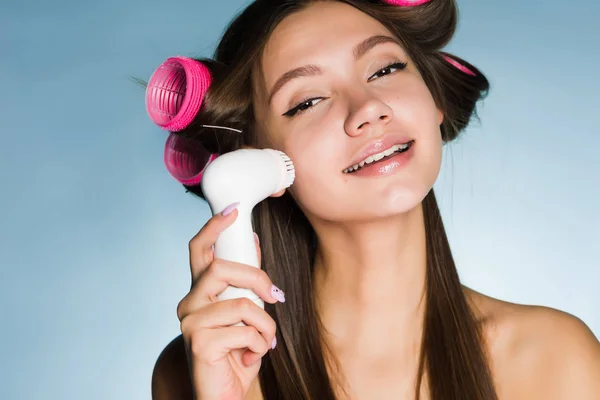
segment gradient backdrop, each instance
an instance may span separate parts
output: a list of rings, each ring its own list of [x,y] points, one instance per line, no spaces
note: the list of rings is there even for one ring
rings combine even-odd
[[[189,288],[187,242],[209,217],[207,205],[187,194],[167,173],[161,160],[166,134],[151,124],[145,113],[143,91],[129,80],[130,75],[145,79],[170,55],[209,56],[227,23],[246,1],[173,0],[170,6],[155,0],[85,2],[66,0],[34,4],[28,0],[0,4],[1,91],[0,200],[0,399],[150,399],[150,375],[159,351],[180,332],[175,307]],[[598,127],[600,81],[597,77],[600,3],[594,0],[541,2],[460,0],[461,21],[450,50],[479,66],[491,78],[492,92],[480,109],[481,123],[474,123],[460,141],[446,148],[442,174],[436,187],[454,254],[464,283],[482,292],[509,301],[555,307],[579,316],[600,337],[600,217],[597,198],[600,194],[600,134]]]

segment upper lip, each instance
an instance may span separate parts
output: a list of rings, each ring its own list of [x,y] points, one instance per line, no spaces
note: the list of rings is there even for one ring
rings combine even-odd
[[[349,168],[359,163],[368,157],[381,152],[395,145],[400,144],[405,144],[413,140],[413,139],[406,136],[394,135],[385,135],[387,136],[380,137],[365,144],[356,154],[353,158],[352,163],[345,168]]]

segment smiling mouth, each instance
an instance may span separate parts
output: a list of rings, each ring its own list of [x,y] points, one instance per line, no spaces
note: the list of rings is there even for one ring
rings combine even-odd
[[[361,169],[370,165],[378,163],[396,155],[397,154],[405,152],[410,149],[415,140],[412,140],[407,143],[403,144],[398,144],[391,147],[386,150],[368,157],[357,164],[355,164],[343,170],[343,173],[351,174]]]

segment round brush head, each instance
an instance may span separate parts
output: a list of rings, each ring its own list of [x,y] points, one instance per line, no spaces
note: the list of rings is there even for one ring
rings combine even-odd
[[[158,67],[151,77],[146,90],[146,107],[151,120],[161,128],[174,132],[180,131],[187,127],[194,119],[201,107],[203,99],[209,87],[212,80],[209,69],[202,63],[186,57],[171,57]]]
[[[182,184],[189,186],[196,186],[200,184],[202,179],[203,174],[208,164],[217,158],[217,154],[208,152],[201,144],[195,141],[177,134],[171,133],[166,141],[164,155],[164,162],[169,173]]]
[[[284,166],[285,172],[285,178],[283,184],[283,188],[287,188],[291,186],[295,179],[295,168],[293,163],[291,159],[284,153],[280,151],[277,151],[278,155],[280,156]]]

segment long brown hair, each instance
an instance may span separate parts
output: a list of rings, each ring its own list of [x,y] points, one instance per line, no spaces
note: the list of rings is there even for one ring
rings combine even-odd
[[[286,291],[286,305],[266,305],[266,309],[277,323],[278,347],[264,357],[259,376],[263,394],[267,400],[280,399],[335,399],[334,390],[328,372],[322,327],[316,311],[313,293],[313,268],[317,242],[314,230],[291,196],[286,193],[282,198],[264,200],[255,208],[253,216],[254,228],[261,238],[263,267],[271,278]],[[415,394],[418,400],[423,376],[427,377],[431,399],[497,400],[488,363],[481,326],[468,304],[460,283],[433,190],[423,200],[427,258],[426,275],[426,303],[423,335]],[[180,134],[199,142],[212,152],[223,153],[238,149],[244,145],[261,147],[265,140],[256,129],[252,102],[253,88],[252,72],[259,67],[261,53],[272,31],[284,18],[319,0],[258,0],[251,4],[235,18],[225,32],[212,60],[202,59],[213,72],[214,80],[205,100],[205,105],[193,124]],[[451,56],[472,70],[476,75],[465,74],[447,62],[441,50],[451,39],[456,28],[457,10],[453,0],[434,0],[417,7],[390,6],[378,0],[338,0],[353,6],[378,20],[400,40],[419,70],[437,105],[443,111],[442,138],[446,143],[455,139],[475,114],[476,102],[486,94],[489,87],[487,79],[476,67],[455,56]],[[200,124],[223,125],[243,130],[242,134],[199,128]],[[201,197],[200,187],[185,187]]]

